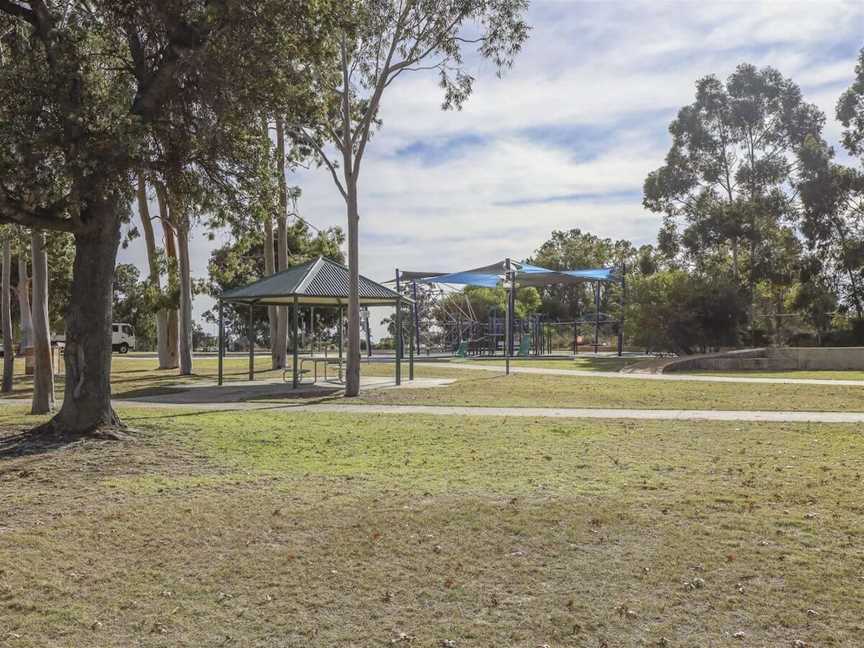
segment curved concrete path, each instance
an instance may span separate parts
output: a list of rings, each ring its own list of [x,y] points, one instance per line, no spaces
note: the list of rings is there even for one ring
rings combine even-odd
[[[511,365],[511,373],[517,373],[564,376],[644,380],[703,382],[750,383],[773,384],[793,384],[831,386],[855,386],[864,387],[864,380],[828,379],[812,379],[717,376],[684,374],[629,373],[532,367],[521,367]],[[472,362],[442,364],[441,367],[470,370],[505,372],[507,368],[503,365],[484,364],[481,360]]]
[[[181,404],[128,399],[114,401],[115,406],[170,408],[192,408],[209,411],[251,411],[260,410],[314,413],[398,415],[466,416],[540,418],[622,419],[764,422],[864,423],[864,412],[763,411],[685,410],[590,408],[475,407],[461,406],[407,405],[374,405],[329,403],[311,404],[293,404],[282,402],[188,403]]]
[[[545,418],[634,419],[653,420],[691,420],[841,423],[864,423],[864,412],[727,411],[697,410],[604,409],[582,408],[540,408],[494,407],[431,406],[413,405],[356,405],[323,404],[300,406],[294,409],[311,412],[331,412],[361,414],[402,414],[476,416],[491,416]]]

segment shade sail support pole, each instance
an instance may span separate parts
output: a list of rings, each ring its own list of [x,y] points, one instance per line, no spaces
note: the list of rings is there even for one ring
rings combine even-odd
[[[508,289],[507,307],[505,311],[505,338],[504,342],[505,370],[506,374],[510,375],[510,361],[512,338],[512,315],[511,310],[512,306],[513,278],[513,274],[511,270],[511,261],[509,257],[505,259],[505,276],[509,284]]]
[[[415,356],[414,345],[414,337],[415,329],[413,325],[409,327],[409,381],[414,381],[414,360]],[[416,301],[412,306],[412,313],[416,322]]]
[[[221,298],[218,303],[218,385],[223,385],[223,367],[224,345],[224,306]]]
[[[620,310],[617,350],[617,354],[620,358],[623,354],[624,327],[625,321],[626,293],[626,263],[622,261],[621,276],[621,287]]]
[[[594,353],[597,354],[599,349],[599,336],[600,314],[600,285],[599,281],[595,281],[595,315],[594,338]]]
[[[420,355],[421,351],[420,346],[420,335],[419,312],[417,306],[418,302],[417,297],[417,285],[416,280],[412,282],[412,298],[414,302],[413,309],[414,338],[416,342],[416,354]],[[413,378],[413,365],[412,367],[412,380]]]
[[[402,347],[401,305],[401,295],[400,272],[398,268],[395,269],[395,288],[397,294],[395,312],[395,334],[394,338],[395,346],[395,382],[397,386],[401,385],[401,369]]]

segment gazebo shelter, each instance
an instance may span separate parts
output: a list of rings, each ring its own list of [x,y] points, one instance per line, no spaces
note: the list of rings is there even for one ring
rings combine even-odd
[[[290,306],[292,311],[291,322],[291,335],[293,351],[292,386],[296,389],[300,384],[299,361],[299,307],[304,306],[318,306],[339,308],[339,358],[342,359],[342,334],[343,308],[348,305],[349,271],[347,267],[320,256],[314,260],[276,273],[245,286],[223,292],[218,304],[219,320],[218,383],[223,384],[224,330],[223,306],[227,303],[248,306],[249,380],[254,380],[254,330],[253,313],[255,307]],[[402,303],[413,306],[413,301],[388,288],[361,275],[359,279],[359,301],[361,306],[394,306],[399,320]],[[397,384],[400,378],[399,356],[397,352]]]

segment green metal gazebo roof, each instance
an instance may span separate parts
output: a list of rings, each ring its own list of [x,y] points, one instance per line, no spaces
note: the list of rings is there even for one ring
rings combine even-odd
[[[287,305],[295,303],[307,305],[321,305],[338,306],[348,304],[349,268],[320,256],[313,261],[286,269],[247,285],[226,291],[221,298],[222,302],[261,305]],[[400,297],[398,293],[361,275],[359,279],[360,304],[366,306],[379,306],[394,305],[397,301],[412,302],[407,297]]]

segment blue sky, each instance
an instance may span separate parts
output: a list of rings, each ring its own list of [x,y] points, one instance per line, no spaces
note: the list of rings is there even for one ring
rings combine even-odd
[[[491,64],[470,56],[468,70],[476,77],[475,91],[461,112],[440,111],[441,92],[433,75],[402,75],[385,93],[382,108],[383,127],[370,144],[360,176],[361,273],[378,280],[392,277],[394,267],[449,271],[483,265],[506,256],[526,258],[556,229],[579,228],[604,236],[629,239],[638,244],[654,241],[661,219],[641,207],[641,187],[646,174],[661,164],[670,144],[667,128],[679,108],[693,100],[695,80],[710,73],[724,78],[741,62],[773,66],[800,85],[806,100],[817,104],[829,116],[824,136],[837,147],[841,129],[833,118],[835,101],[853,79],[856,54],[864,44],[864,3],[821,0],[794,2],[588,2],[561,0],[534,0],[528,16],[533,31],[514,67],[499,80]],[[345,224],[345,205],[325,170],[311,168],[288,176],[304,190],[298,206],[304,218],[321,227]],[[192,271],[203,278],[210,249],[215,245],[201,231],[192,239]],[[120,254],[122,260],[144,264],[143,242]],[[208,300],[196,298],[196,312],[208,307]]]

